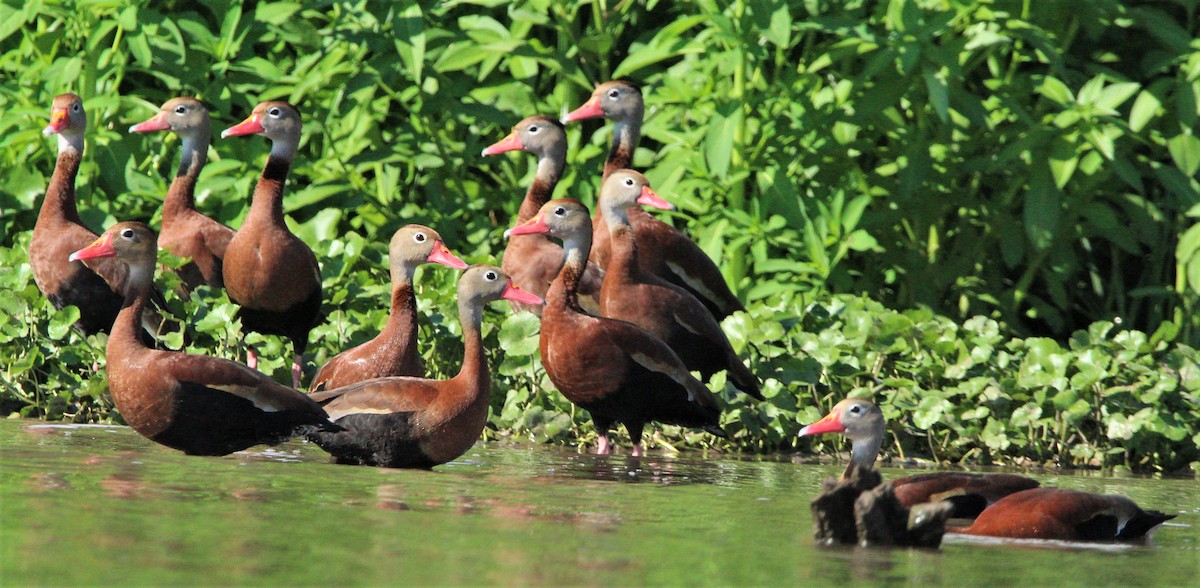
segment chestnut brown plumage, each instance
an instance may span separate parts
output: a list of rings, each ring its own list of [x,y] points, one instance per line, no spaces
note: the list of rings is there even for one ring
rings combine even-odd
[[[670,225],[656,219],[635,206],[627,213],[641,254],[639,262],[645,270],[689,291],[706,306],[718,321],[745,308],[731,291],[719,269],[707,255],[685,235]],[[631,168],[634,153],[639,142],[644,113],[643,99],[639,88],[627,81],[612,81],[599,84],[586,103],[564,117],[563,123],[598,117],[604,117],[614,122],[613,140],[604,168],[604,178],[619,169]],[[594,239],[591,259],[606,270],[610,262],[611,242],[602,210],[593,221]]]
[[[424,376],[424,371],[417,346],[417,306],[413,283],[414,275],[418,266],[425,263],[434,263],[464,270],[467,266],[444,245],[441,235],[427,226],[412,224],[400,228],[394,234],[389,245],[389,261],[391,280],[391,308],[388,320],[382,331],[373,339],[354,348],[339,353],[318,370],[310,385],[310,392],[336,388],[369,379],[393,376]]]
[[[466,452],[478,439],[486,423],[490,399],[490,378],[480,330],[483,308],[488,302],[503,298],[528,304],[541,304],[541,299],[520,289],[498,268],[490,266],[474,266],[465,271],[458,282],[458,306],[464,341],[464,358],[459,374],[448,380],[434,380],[412,377],[377,378],[312,395],[338,424],[346,428],[345,432],[312,434],[309,438],[336,457],[339,463],[395,467],[428,468],[454,459]]]
[[[129,132],[171,131],[181,138],[181,158],[177,173],[170,186],[163,204],[162,227],[159,238],[159,245],[175,256],[191,260],[177,271],[185,287],[190,290],[202,284],[218,288],[223,287],[222,265],[226,250],[235,233],[231,228],[199,212],[195,206],[195,190],[198,178],[206,162],[211,136],[211,123],[207,105],[193,97],[178,97],[166,101],[154,116],[143,122],[130,127]]]
[[[241,306],[239,313],[244,328],[250,331],[289,337],[293,345],[292,381],[294,389],[300,386],[303,354],[307,346],[309,332],[319,319],[322,296],[320,273],[316,258],[310,248],[286,227],[282,206],[284,185],[300,141],[302,123],[299,111],[286,102],[265,102],[258,105],[245,121],[224,131],[221,137],[257,134],[266,136],[272,143],[270,154],[256,186],[248,215],[227,248],[223,269],[225,286],[230,298]],[[257,368],[257,356],[252,348],[248,348],[248,366]]]
[[[961,472],[939,472],[897,478],[891,481],[897,498],[903,507],[940,500],[947,500],[954,504],[953,518],[972,518],[991,505],[1008,494],[1040,486],[1037,481],[1027,477],[1013,474],[977,474]],[[842,433],[852,444],[851,463],[869,469],[873,467],[883,441],[885,430],[885,420],[879,407],[868,399],[843,399],[821,420],[801,429],[800,436],[834,433]],[[843,478],[850,474],[849,464]]]
[[[642,454],[641,437],[645,423],[651,421],[699,428],[722,437],[727,436],[719,425],[720,407],[712,393],[690,374],[677,355],[663,342],[645,330],[628,322],[589,315],[580,307],[578,291],[591,243],[591,223],[587,207],[573,199],[548,201],[532,219],[507,231],[506,235],[544,233],[563,240],[565,262],[547,294],[547,305],[543,312],[539,345],[544,366],[552,382],[565,397],[591,414],[599,439],[597,453],[611,453],[608,431],[616,421],[624,424],[634,442],[633,455]]]
[[[707,308],[689,292],[645,271],[638,262],[640,254],[626,210],[646,204],[663,210],[673,207],[654,192],[645,176],[635,171],[625,169],[612,172],[602,184],[599,205],[610,232],[611,254],[601,290],[601,314],[606,317],[628,321],[645,329],[662,340],[674,350],[689,370],[700,372],[705,381],[718,371],[727,370],[729,381],[736,387],[754,398],[762,400],[757,380],[737,356],[720,326]]]
[[[224,455],[257,444],[275,444],[288,438],[320,430],[339,431],[314,401],[244,365],[224,359],[148,348],[137,336],[141,313],[149,298],[156,260],[156,235],[143,223],[125,222],[114,225],[90,245],[70,255],[71,260],[114,258],[129,268],[129,278],[124,291],[123,304],[107,343],[106,353],[109,390],[122,418],[140,434],[158,443],[195,455]]]
[[[58,135],[58,157],[31,238],[28,254],[36,285],[56,309],[74,304],[79,310],[81,316],[74,326],[85,335],[110,331],[122,305],[122,292],[128,279],[128,267],[113,259],[68,260],[71,253],[89,245],[98,235],[83,225],[78,213],[75,196],[75,179],[81,164],[87,120],[82,98],[70,93],[56,96],[51,107],[51,121],[43,131],[44,135]],[[141,320],[147,334],[142,336],[147,343],[154,341],[148,334],[157,334],[164,325],[159,315],[147,306]],[[153,290],[156,300],[161,301],[161,294]]]
[[[1055,488],[1036,488],[1013,493],[999,500],[983,511],[968,527],[949,531],[973,535],[1006,538],[1100,542],[1145,542],[1162,523],[1176,517],[1153,510],[1143,510],[1132,500],[1124,496],[1099,494]]]
[[[567,142],[561,123],[545,116],[531,116],[517,123],[505,138],[483,150],[482,155],[487,156],[520,149],[537,157],[536,174],[518,210],[517,224],[524,223],[535,215],[543,204],[550,200],[565,166]],[[520,287],[539,296],[545,296],[562,262],[562,247],[547,235],[521,235],[510,238],[504,252],[501,266]],[[598,312],[598,298],[603,272],[597,264],[589,263],[580,284],[581,301],[589,311]],[[525,307],[513,302],[514,308],[540,313],[543,308],[539,305]]]

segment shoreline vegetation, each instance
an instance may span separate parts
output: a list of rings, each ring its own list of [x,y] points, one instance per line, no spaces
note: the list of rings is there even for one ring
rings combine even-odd
[[[178,139],[124,133],[173,95],[194,94],[211,105],[217,129],[265,98],[297,103],[306,125],[284,206],[291,227],[320,260],[326,320],[312,331],[304,381],[332,356],[375,335],[388,314],[387,238],[401,224],[427,223],[470,263],[497,263],[533,169],[532,157],[478,155],[520,119],[581,103],[597,81],[625,77],[643,85],[648,113],[634,164],[679,211],[658,216],[687,232],[718,264],[747,309],[722,322],[733,346],[760,378],[767,401],[755,404],[714,378],[727,406],[728,442],[670,427],[646,432],[651,449],[710,448],[751,453],[842,451],[839,440],[798,441],[795,434],[847,395],[872,396],[890,422],[884,451],[897,461],[915,457],[953,463],[1125,469],[1138,472],[1200,473],[1200,136],[1200,9],[1194,3],[993,1],[759,2],[630,3],[478,0],[428,6],[333,2],[309,9],[290,2],[179,4],[166,11],[143,1],[78,10],[70,3],[0,5],[0,310],[0,414],[77,422],[121,422],[106,394],[102,335],[84,338],[71,329],[77,309],[54,310],[34,285],[26,251],[55,155],[55,142],[42,136],[51,97],[70,90],[83,96],[91,119],[77,191],[83,223],[97,231],[124,219],[161,226],[159,209],[178,158]],[[537,356],[537,318],[505,311],[482,327],[495,377],[488,435],[569,444],[595,437],[586,416],[554,391]],[[225,292],[202,287],[185,300],[172,273],[158,272],[171,314],[188,319],[188,351],[234,358],[255,345],[265,374],[290,382],[286,349],[276,338],[243,334]],[[260,141],[216,141],[197,187],[197,207],[221,222],[240,227],[263,156]],[[462,357],[451,274],[420,270],[416,276],[422,356],[432,378],[454,373]],[[568,125],[569,163],[556,194],[593,203],[610,134],[603,124]],[[184,261],[162,254],[159,262],[176,268]],[[184,347],[178,332],[166,344]]]

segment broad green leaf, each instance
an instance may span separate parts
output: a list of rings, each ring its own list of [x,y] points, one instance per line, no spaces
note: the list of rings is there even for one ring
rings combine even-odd
[[[1033,179],[1025,193],[1024,218],[1024,223],[1026,235],[1035,248],[1042,249],[1049,247],[1060,227],[1061,209],[1061,191],[1048,180],[1049,174],[1045,173],[1034,174]]]
[[[1061,190],[1067,184],[1078,167],[1079,161],[1078,153],[1074,145],[1062,138],[1056,138],[1052,144],[1048,165],[1056,187]]]
[[[1074,96],[1066,85],[1058,79],[1051,76],[1046,76],[1038,90],[1040,94],[1061,105],[1067,105],[1075,102]]]
[[[944,123],[949,121],[949,103],[948,90],[944,76],[945,70],[937,72],[925,72],[923,76],[930,100],[938,117]]]
[[[1195,177],[1197,171],[1200,167],[1200,137],[1187,133],[1182,133],[1167,141],[1169,152],[1176,165],[1185,176]]]
[[[1140,89],[1140,84],[1127,82],[1110,84],[1103,89],[1096,100],[1095,105],[1099,108],[1107,110],[1112,114],[1116,114],[1116,109],[1126,102],[1130,98]]]
[[[1129,124],[1132,131],[1139,132],[1146,126],[1146,124],[1156,116],[1161,106],[1160,100],[1152,93],[1148,90],[1143,90],[1135,101],[1130,113]]]

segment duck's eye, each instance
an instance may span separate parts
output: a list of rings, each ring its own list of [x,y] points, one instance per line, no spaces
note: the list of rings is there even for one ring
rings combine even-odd
[[[528,132],[531,134],[535,134],[539,132],[540,128],[535,125],[533,125],[528,128]]]
[[[858,414],[862,412],[862,407],[858,405],[854,405],[849,411],[853,414]]]
[[[419,232],[415,233],[413,237],[415,242],[420,243],[426,242],[427,236],[423,233]]]
[[[132,240],[134,237],[134,231],[128,227],[127,229],[123,230],[121,234],[123,238]]]
[[[608,97],[613,100],[619,99],[620,95],[620,91],[616,89],[613,89],[608,92]]]
[[[566,214],[566,210],[565,207],[560,206],[555,208],[554,213],[554,214],[558,216],[562,216]]]
[[[72,104],[72,111],[75,112],[79,112],[82,108],[80,102],[76,102]]]
[[[630,186],[631,187],[635,185],[635,182],[633,178],[626,178],[624,182],[626,186]]]
[[[486,271],[484,277],[489,281],[494,281],[496,280],[498,276],[497,276],[496,272],[492,271]]]
[[[273,107],[268,110],[268,114],[273,117],[277,117],[281,116],[281,110],[277,107]]]
[[[178,114],[182,115],[187,113],[187,107],[183,105],[180,105],[175,108],[175,113]]]

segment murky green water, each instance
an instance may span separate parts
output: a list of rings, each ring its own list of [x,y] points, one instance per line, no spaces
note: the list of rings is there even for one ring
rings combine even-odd
[[[817,547],[812,540],[808,502],[823,478],[837,473],[838,468],[722,458],[602,458],[544,446],[479,445],[463,459],[430,472],[335,466],[315,446],[297,442],[223,458],[191,458],[144,440],[129,429],[117,427],[66,427],[14,420],[0,421],[0,581],[4,584],[313,585],[378,584],[527,585],[904,585],[1003,586],[1200,585],[1200,487],[1194,479],[1117,479],[1094,476],[1042,476],[1043,484],[1129,495],[1144,506],[1181,514],[1148,547],[1096,549],[1036,548],[950,540],[939,552]]]

